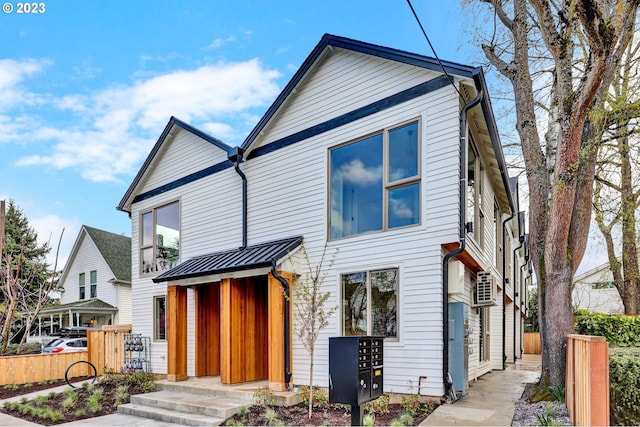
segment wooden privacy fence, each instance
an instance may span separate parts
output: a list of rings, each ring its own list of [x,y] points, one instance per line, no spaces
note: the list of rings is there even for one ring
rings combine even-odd
[[[105,370],[121,372],[124,362],[124,336],[131,332],[131,325],[116,325],[114,326],[106,326],[99,330],[87,332],[88,350],[79,352],[50,354],[37,354],[0,357],[0,385],[34,383],[47,380],[64,379],[67,368],[76,361],[89,361],[96,367],[97,375],[102,375]],[[93,375],[93,371],[88,364],[80,364],[73,368],[73,376]]]
[[[80,360],[87,360],[88,351],[81,352],[50,354],[23,355],[0,357],[0,385],[35,383],[42,381],[60,379],[64,379],[66,370],[70,364]],[[80,364],[77,371],[74,366],[74,375],[82,376],[89,375],[90,366],[86,364]]]
[[[567,358],[566,389],[565,398],[570,417],[574,426],[610,426],[609,372],[609,349],[605,338],[600,336],[589,336],[572,334],[567,336]]]
[[[540,334],[539,332],[533,332],[529,333],[524,333],[524,354],[541,354],[542,350]]]
[[[88,359],[96,368],[98,375],[102,375],[105,370],[116,372],[121,372],[124,362],[124,339],[125,335],[131,333],[131,325],[116,325],[97,330],[88,332]]]

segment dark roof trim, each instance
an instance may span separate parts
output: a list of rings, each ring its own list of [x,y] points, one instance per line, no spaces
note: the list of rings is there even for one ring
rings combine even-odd
[[[227,169],[233,167],[233,163],[227,160],[225,161],[178,179],[138,195],[133,199],[132,203],[136,203],[150,198],[187,184],[222,171]]]
[[[125,211],[124,207],[131,196],[136,187],[140,182],[168,135],[174,125],[192,133],[226,152],[232,148],[223,142],[180,120],[173,116],[172,116],[143,164],[125,194],[116,208],[118,210]]]
[[[445,76],[440,76],[433,79],[370,104],[344,114],[324,122],[255,149],[247,155],[247,159],[249,159],[263,155],[337,128],[373,114],[398,105],[402,103],[442,88],[450,84],[449,79]]]
[[[442,67],[436,59],[404,51],[363,42],[329,34],[325,34],[280,94],[245,140],[241,147],[246,151],[260,133],[310,69],[322,54],[327,46],[337,47],[375,56],[432,70],[442,72]],[[468,78],[472,77],[474,71],[473,67],[446,61],[441,61],[447,73]]]
[[[184,262],[152,279],[154,283],[173,281],[185,279],[259,268],[271,267],[273,262],[281,260],[291,251],[299,246],[303,240],[302,235],[290,238],[258,244],[239,249],[225,251],[194,257]]]

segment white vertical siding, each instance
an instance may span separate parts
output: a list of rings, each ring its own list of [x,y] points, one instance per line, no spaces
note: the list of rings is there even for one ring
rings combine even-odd
[[[130,285],[126,285],[120,284],[117,289],[118,301],[117,305],[118,307],[118,314],[116,320],[116,324],[132,324],[132,289]]]

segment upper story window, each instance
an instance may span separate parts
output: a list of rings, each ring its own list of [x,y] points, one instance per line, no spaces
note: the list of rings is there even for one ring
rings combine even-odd
[[[485,217],[483,205],[483,196],[484,190],[483,185],[484,167],[477,152],[472,137],[467,148],[467,222],[473,222],[472,230],[469,233],[480,247],[484,247],[485,233]]]
[[[85,299],[85,284],[86,282],[85,277],[85,273],[79,273],[79,300],[81,300]]]
[[[419,122],[415,121],[408,124],[392,128],[331,150],[330,155],[330,238],[333,239],[417,224],[420,220],[420,183]]]
[[[97,272],[98,271],[94,270],[90,272],[90,298],[97,298]]]
[[[140,241],[141,274],[165,271],[177,265],[179,259],[180,233],[179,202],[174,202],[141,214]]]

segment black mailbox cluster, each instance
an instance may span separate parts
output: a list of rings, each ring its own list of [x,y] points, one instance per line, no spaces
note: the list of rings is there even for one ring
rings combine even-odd
[[[348,337],[329,337],[329,403],[339,403],[357,406],[380,397],[383,393],[383,345],[384,337],[370,336],[352,336]]]

